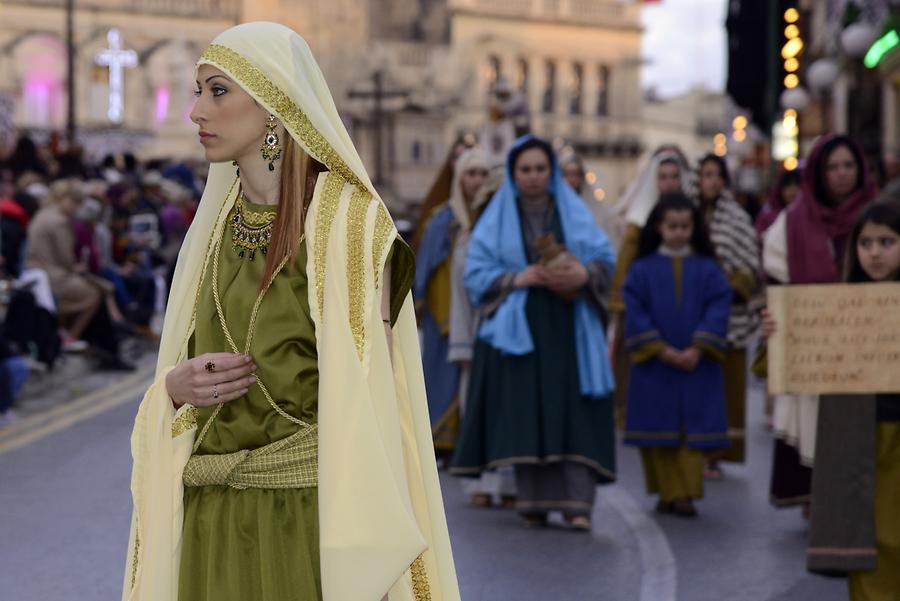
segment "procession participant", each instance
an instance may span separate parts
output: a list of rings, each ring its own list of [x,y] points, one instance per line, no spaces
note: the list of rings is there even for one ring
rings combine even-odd
[[[810,153],[802,177],[802,188],[798,198],[781,213],[765,234],[763,242],[763,268],[767,276],[777,284],[818,284],[839,282],[841,275],[841,262],[852,227],[858,215],[875,198],[876,190],[870,179],[862,152],[851,138],[841,135],[830,135],[820,139]],[[814,461],[818,399],[816,395],[776,395],[773,422],[776,435],[770,493],[771,503],[777,507],[802,506],[809,511],[811,472]]]
[[[527,135],[516,142],[509,155],[505,181],[478,222],[470,240],[464,280],[472,300],[484,314],[476,343],[467,409],[451,472],[476,477],[488,469],[506,465],[515,465],[518,510],[529,526],[546,526],[548,511],[562,511],[567,525],[588,532],[597,483],[611,482],[615,477],[611,395],[614,385],[605,347],[603,303],[614,261],[614,252],[581,199],[564,183],[550,144]]]
[[[730,190],[730,176],[724,159],[714,154],[709,154],[700,159],[698,193],[699,207],[719,264],[728,279],[733,292],[728,327],[728,343],[722,368],[724,374],[726,409],[730,444],[727,449],[709,453],[704,476],[711,479],[721,479],[722,475],[718,460],[737,463],[745,463],[745,435],[747,380],[747,347],[757,334],[760,282],[760,262],[756,231],[748,214],[733,197]]]
[[[411,286],[414,261],[366,173],[306,42],[292,30],[274,23],[255,22],[227,29],[202,53],[197,70],[197,101],[191,113],[211,164],[204,195],[180,253],[162,335],[156,377],[138,409],[131,447],[134,463],[131,485],[134,508],[122,598],[137,601],[280,599],[302,601],[459,600],[429,428]]]
[[[458,358],[453,357],[449,342],[452,294],[453,249],[459,237],[468,237],[472,221],[471,203],[488,174],[487,156],[481,149],[473,148],[464,151],[457,160],[453,170],[454,176],[448,200],[436,209],[425,228],[416,259],[416,275],[414,289],[422,339],[423,366],[435,449],[439,453],[451,453],[455,447],[459,426],[459,402],[461,369]]]
[[[625,344],[632,362],[624,443],[640,447],[648,494],[659,494],[658,511],[691,518],[697,514],[692,500],[702,497],[703,452],[728,447],[722,365],[727,353],[727,334],[732,291],[716,259],[714,248],[706,233],[701,214],[692,201],[682,194],[664,195],[652,212],[641,234],[639,256],[630,271],[625,286],[626,313]]]

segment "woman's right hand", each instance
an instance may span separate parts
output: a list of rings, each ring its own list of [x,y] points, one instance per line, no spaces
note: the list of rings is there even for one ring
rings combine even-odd
[[[760,332],[761,336],[765,339],[769,339],[777,331],[777,324],[768,309],[765,308],[761,310],[760,317],[761,315]]]
[[[166,375],[166,385],[167,391],[176,409],[185,404],[190,404],[196,407],[203,407],[232,401],[246,394],[249,388],[256,380],[254,373],[257,367],[249,356],[235,353],[206,353],[188,360],[183,361]],[[214,365],[213,371],[206,370],[208,364]]]
[[[545,284],[547,279],[546,269],[543,265],[534,264],[528,266],[521,272],[516,275],[513,281],[514,288],[523,288],[537,286],[541,286]]]

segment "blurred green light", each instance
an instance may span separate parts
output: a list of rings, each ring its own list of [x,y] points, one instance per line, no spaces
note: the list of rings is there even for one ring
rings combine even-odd
[[[871,69],[876,67],[887,54],[900,43],[900,36],[896,30],[892,30],[873,43],[866,55],[864,59],[864,63],[866,67]]]

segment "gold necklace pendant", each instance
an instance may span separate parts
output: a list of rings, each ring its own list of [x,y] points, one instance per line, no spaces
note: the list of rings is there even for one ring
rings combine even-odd
[[[234,213],[231,220],[233,231],[233,248],[240,258],[244,258],[245,254],[249,254],[249,259],[254,261],[257,251],[266,256],[270,244],[273,226],[277,214],[273,211],[267,211],[260,213],[246,211],[244,205],[244,196],[242,191],[235,202]]]

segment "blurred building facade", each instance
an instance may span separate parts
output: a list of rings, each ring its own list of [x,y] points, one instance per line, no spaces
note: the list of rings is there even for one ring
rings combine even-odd
[[[81,0],[74,2],[73,27],[76,117],[80,141],[91,155],[107,151],[138,150],[147,156],[197,154],[195,133],[187,118],[193,98],[194,62],[213,36],[238,20],[241,0]],[[18,129],[26,129],[39,136],[66,128],[68,98],[67,83],[66,0],[3,0],[0,9],[0,113]],[[114,49],[116,40],[126,59],[133,58],[134,66],[122,66],[121,115],[110,119],[110,95],[116,91],[110,68],[97,63],[102,51]]]
[[[413,213],[456,137],[465,135],[474,136],[491,149],[509,139],[497,140],[492,133],[503,130],[497,96],[502,91],[515,112],[515,132],[528,131],[555,141],[560,149],[578,151],[614,195],[626,186],[644,149],[640,76],[640,2],[616,0],[309,0],[299,12],[288,1],[245,2],[245,19],[273,18],[290,26],[306,37],[318,58],[363,157],[391,199],[395,213]],[[376,90],[375,74],[381,79]]]
[[[412,213],[457,135],[480,136],[487,145],[497,145],[503,118],[496,105],[499,92],[515,106],[516,132],[527,130],[555,141],[561,149],[579,151],[613,196],[626,186],[646,145],[640,85],[640,1],[628,0],[305,0],[300,6],[295,0],[88,0],[75,2],[74,25],[76,115],[80,141],[91,151],[134,149],[144,156],[200,156],[189,119],[196,57],[218,32],[237,22],[264,20],[280,21],[302,34],[310,44],[334,93],[335,99],[374,178],[379,180],[396,213]],[[15,127],[43,133],[65,128],[67,99],[66,82],[65,0],[3,0],[0,24],[0,121],[4,111]],[[135,66],[123,66],[123,109],[119,122],[110,119],[111,68],[97,64],[101,52],[112,48],[111,30],[117,29],[122,51],[135,50]]]

